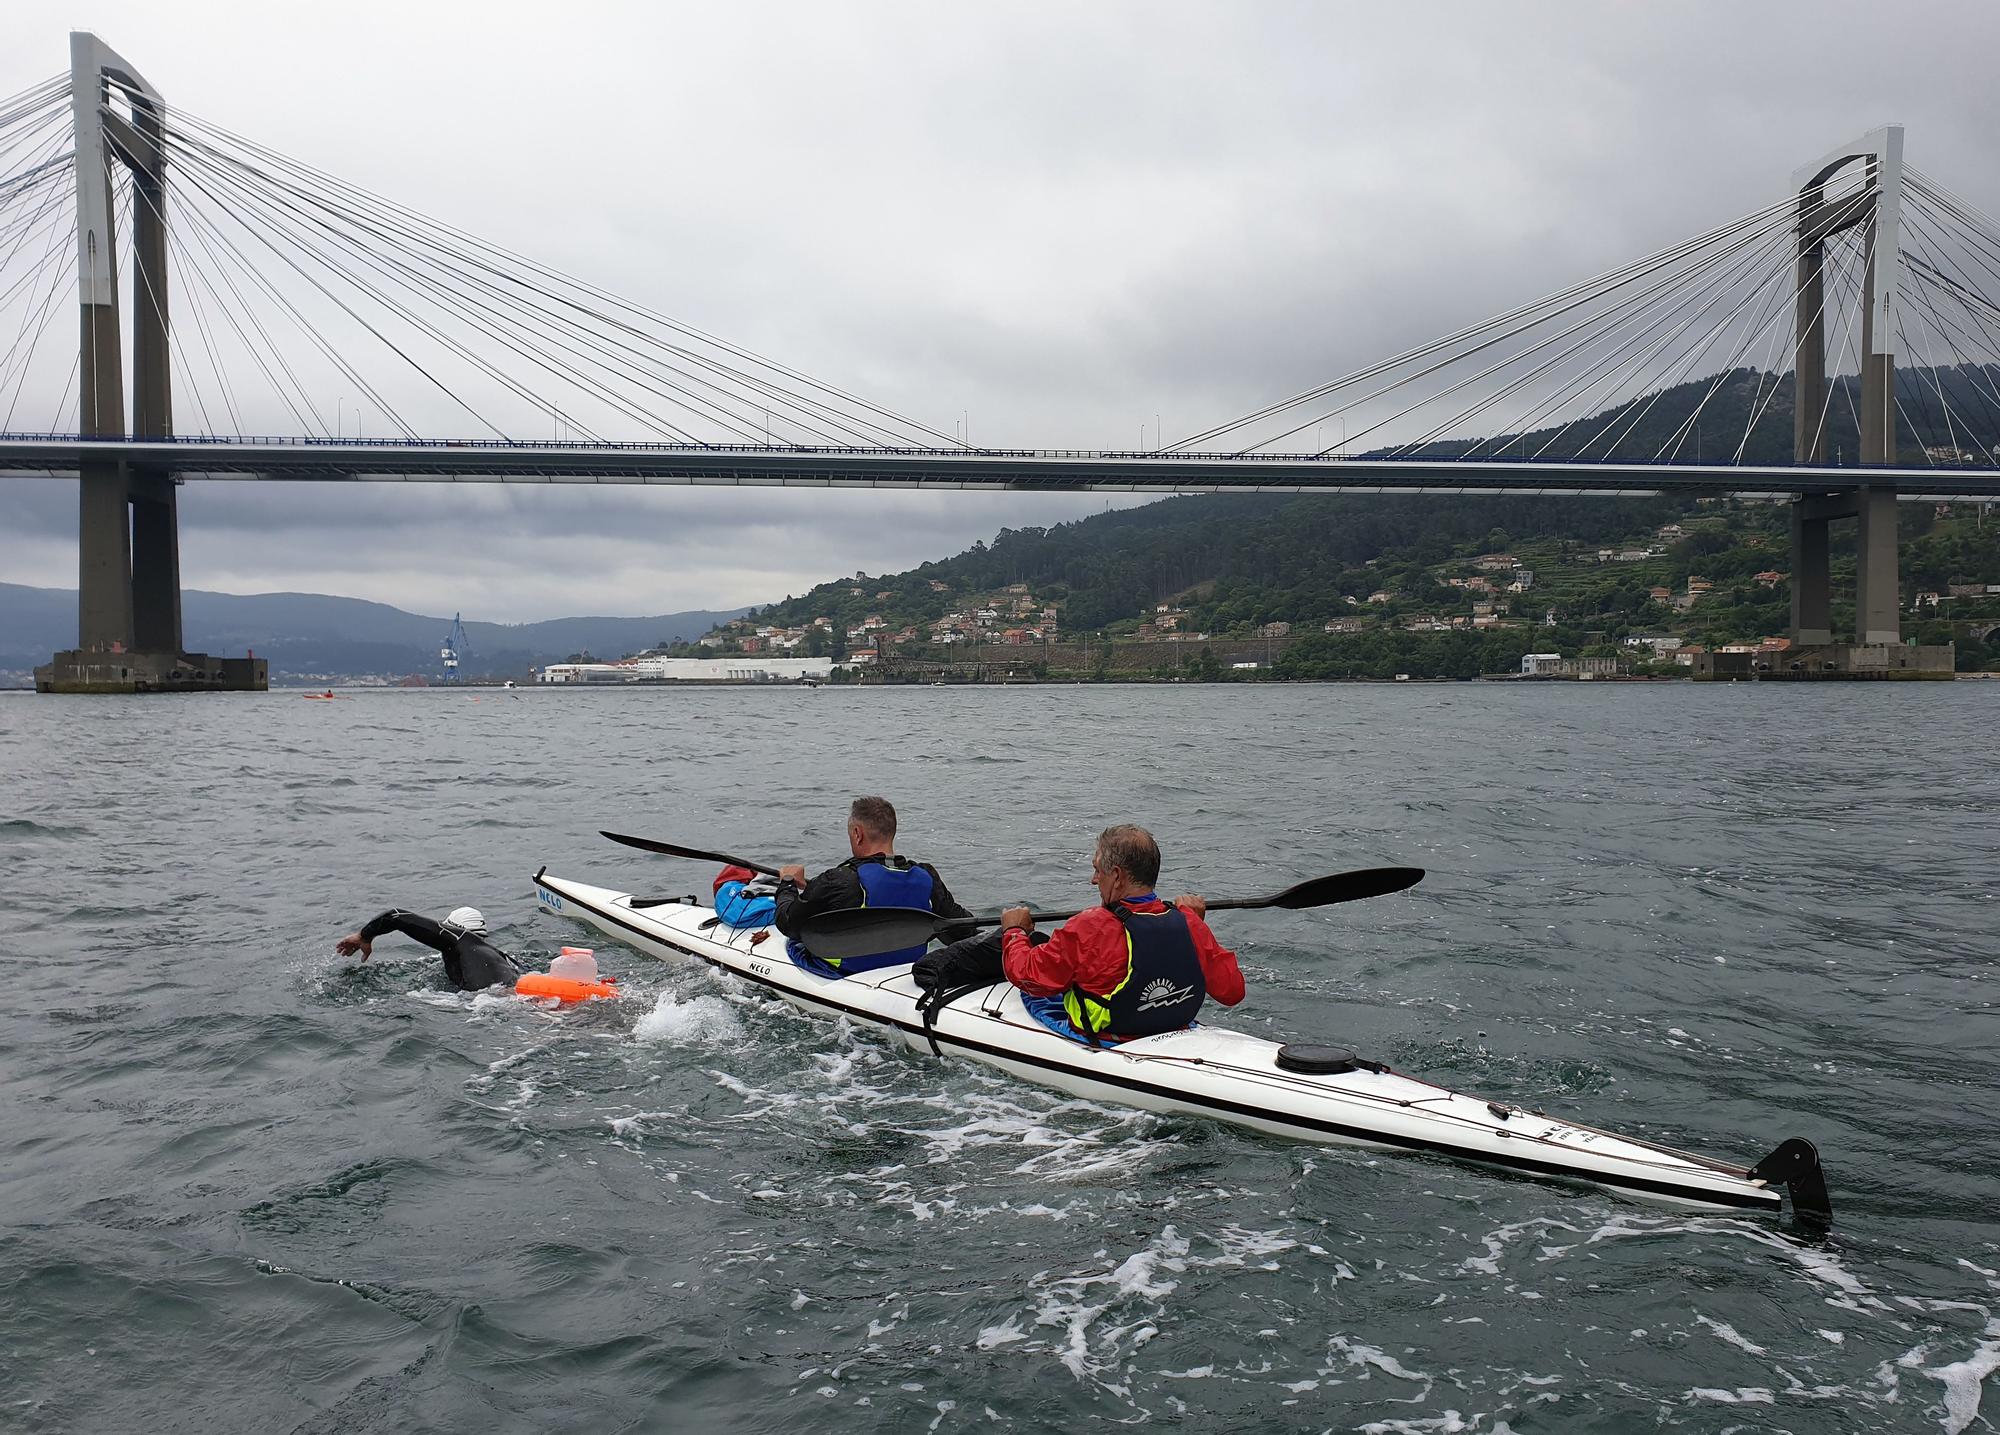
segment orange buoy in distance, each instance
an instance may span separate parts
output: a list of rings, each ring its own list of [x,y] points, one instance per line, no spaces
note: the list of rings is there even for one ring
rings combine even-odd
[[[533,997],[554,998],[565,1003],[618,996],[615,979],[598,974],[592,949],[565,946],[547,973],[529,972],[518,978],[515,987],[516,994]]]

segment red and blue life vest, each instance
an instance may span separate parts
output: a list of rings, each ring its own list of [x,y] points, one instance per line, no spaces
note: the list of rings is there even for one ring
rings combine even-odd
[[[1123,900],[1111,907],[1123,926],[1128,954],[1124,978],[1109,992],[1098,996],[1073,985],[1062,1000],[1073,1027],[1090,1036],[1108,1033],[1121,1037],[1146,1036],[1185,1028],[1193,1022],[1206,996],[1205,978],[1191,931],[1179,907],[1171,905],[1158,914],[1135,911]],[[1152,901],[1151,894],[1136,901]]]

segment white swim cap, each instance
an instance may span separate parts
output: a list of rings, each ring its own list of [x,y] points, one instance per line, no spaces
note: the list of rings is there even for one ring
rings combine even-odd
[[[484,934],[486,930],[486,922],[481,912],[474,908],[466,906],[455,909],[449,913],[445,920],[446,925],[458,928],[465,932]]]

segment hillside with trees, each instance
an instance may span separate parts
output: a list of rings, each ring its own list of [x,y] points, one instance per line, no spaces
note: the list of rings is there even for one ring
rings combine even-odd
[[[701,640],[706,647],[842,655],[870,649],[885,668],[979,645],[1043,646],[1083,637],[1215,644],[1276,635],[1286,640],[1257,677],[1460,676],[1517,671],[1526,652],[1615,655],[1634,671],[1673,670],[1672,648],[1752,643],[1784,635],[1790,619],[1788,510],[1785,502],[1685,497],[1208,494],[1176,498],[1055,526],[1008,529],[958,555],[890,576],[853,575],[756,611]],[[1559,444],[1624,461],[1652,461],[1662,449],[1694,458],[1697,433],[1707,455],[1786,463],[1792,442],[1790,380],[1745,371],[1665,391],[1577,426],[1583,437],[1547,432],[1482,443],[1478,451],[1510,457]],[[1904,634],[1924,642],[1956,641],[1961,670],[2000,666],[2000,591],[2000,529],[1979,504],[1901,505]],[[1898,451],[1933,467],[1990,462],[1995,431],[1978,436],[1924,415],[2000,413],[1984,396],[2000,373],[1968,368],[1900,374],[1905,428]],[[1851,465],[1856,448],[1850,396],[1837,385],[1827,423],[1829,453]],[[1835,590],[1852,592],[1853,525],[1835,526]],[[1423,453],[1443,456],[1471,445],[1430,445]]]

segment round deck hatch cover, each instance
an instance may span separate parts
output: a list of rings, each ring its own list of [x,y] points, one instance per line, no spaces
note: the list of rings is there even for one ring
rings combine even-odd
[[[1305,1074],[1339,1074],[1356,1070],[1359,1063],[1353,1051],[1331,1046],[1293,1043],[1282,1046],[1276,1057],[1276,1065],[1283,1070]]]

